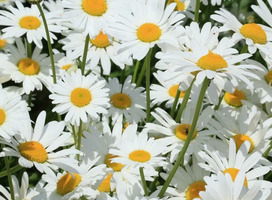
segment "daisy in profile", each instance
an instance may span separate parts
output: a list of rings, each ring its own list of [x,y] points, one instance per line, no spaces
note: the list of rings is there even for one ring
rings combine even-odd
[[[106,108],[109,106],[109,102],[108,93],[109,89],[105,88],[106,82],[105,80],[99,80],[98,77],[92,74],[85,76],[81,74],[81,70],[77,70],[76,72],[71,72],[71,74],[66,73],[58,83],[53,86],[53,93],[48,97],[53,100],[52,104],[57,104],[53,110],[61,115],[67,113],[64,120],[68,123],[79,126],[81,120],[84,123],[88,121],[88,118],[95,119],[99,118],[99,114],[106,114],[107,112]]]
[[[195,199],[196,200],[231,200],[268,200],[270,195],[271,191],[270,189],[261,189],[261,184],[259,183],[254,184],[250,189],[249,187],[249,189],[244,186],[245,174],[242,170],[240,173],[239,171],[235,180],[233,180],[231,175],[227,173],[228,174],[225,174],[221,172],[219,172],[218,176],[218,180],[214,180],[213,178],[209,177],[204,177],[204,179],[207,184],[205,187],[205,191],[203,191],[199,193],[200,197]]]
[[[8,27],[2,29],[3,33],[3,37],[8,38],[14,37],[17,38],[22,36],[26,34],[27,39],[29,43],[34,42],[39,48],[43,48],[42,41],[43,38],[47,40],[44,25],[38,9],[36,5],[32,5],[30,8],[25,6],[19,1],[15,1],[16,7],[10,6],[6,7],[8,11],[2,10],[0,12],[0,25]],[[60,33],[63,29],[61,26],[55,25],[55,17],[56,13],[52,12],[46,14],[46,20],[48,25],[48,29],[56,33]],[[54,38],[56,41],[57,37],[51,32],[50,33],[51,41],[52,43]]]
[[[240,41],[240,40],[244,39],[248,47],[249,52],[252,54],[256,52],[257,48],[261,50],[269,45],[271,45],[272,41],[272,28],[270,28],[264,25],[255,23],[241,24],[233,14],[226,10],[222,8],[219,10],[214,12],[217,14],[210,15],[212,19],[219,22],[223,24],[221,28],[220,27],[221,31],[226,31],[230,30],[235,32],[232,36],[232,39],[236,42]]]
[[[141,121],[141,120],[145,118],[145,105],[146,107],[145,100],[146,102],[144,92],[143,94],[144,88],[140,87],[136,87],[135,83],[131,83],[132,76],[128,76],[125,81],[123,85],[119,83],[118,79],[116,78],[110,79],[107,85],[107,86],[110,90],[109,94],[110,96],[110,100],[111,106],[108,111],[108,113],[105,117],[111,117],[113,121],[113,123],[121,116],[123,116],[127,122],[132,123],[137,123]]]
[[[78,68],[77,64],[75,60],[71,58],[71,54],[70,52],[66,52],[67,55],[63,57],[59,60],[58,61],[56,64],[57,67],[56,72],[58,77],[60,78],[66,73],[64,72],[71,73],[72,71],[76,72]]]
[[[73,172],[79,172],[78,161],[73,159],[67,156],[78,154],[82,153],[75,149],[66,149],[55,151],[60,147],[67,145],[67,141],[71,138],[71,134],[67,133],[62,134],[65,126],[64,122],[51,121],[51,122],[45,125],[46,112],[44,111],[39,114],[39,115],[36,121],[35,126],[33,131],[30,122],[22,125],[19,134],[14,135],[14,137],[7,139],[0,139],[0,142],[6,145],[6,146],[1,153],[1,157],[6,156],[14,156],[19,158],[18,162],[22,167],[29,168],[35,166],[36,169],[42,173],[44,172],[50,175],[54,174],[53,170],[54,171],[58,170],[59,168]]]
[[[5,76],[10,76],[11,80],[17,83],[22,83],[23,88],[25,93],[28,94],[36,89],[41,91],[43,87],[42,83],[47,87],[49,87],[53,81],[49,73],[50,61],[49,57],[45,54],[41,54],[42,49],[36,47],[34,50],[31,59],[27,55],[27,45],[23,43],[21,39],[16,39],[15,45],[10,45],[8,46],[10,54],[8,56],[8,60],[3,60],[5,61],[0,63],[0,69]]]
[[[0,97],[1,95],[0,102],[0,136],[11,139],[10,138],[10,137],[18,133],[22,124],[26,123],[30,123],[30,119],[26,102],[22,100],[20,95],[17,95],[14,93],[9,92],[5,90],[0,87]]]
[[[167,6],[164,11],[165,0],[155,0],[151,1],[141,0],[130,0],[130,6],[132,10],[132,13],[126,12],[122,13],[120,16],[116,17],[116,23],[112,24],[108,29],[113,37],[119,39],[122,43],[116,50],[117,54],[120,54],[122,60],[127,60],[131,56],[135,59],[140,60],[144,58],[148,52],[150,48],[157,44],[163,44],[168,43],[175,46],[178,45],[176,38],[180,34],[178,30],[174,31],[176,28],[175,24],[178,25],[185,16],[184,15],[174,11],[176,4],[171,4]]]

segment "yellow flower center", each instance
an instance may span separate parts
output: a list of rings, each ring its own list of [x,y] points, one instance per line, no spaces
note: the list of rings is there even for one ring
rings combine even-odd
[[[110,45],[111,44],[109,40],[108,36],[101,31],[100,32],[95,38],[96,39],[90,39],[90,41],[92,44],[93,45],[97,47],[98,48],[104,48]]]
[[[223,171],[224,174],[229,173],[231,176],[233,182],[234,182],[236,177],[239,172],[239,169],[233,168],[228,168]],[[245,176],[244,185],[246,188],[248,185],[246,177]]]
[[[151,158],[151,154],[148,152],[144,150],[136,150],[132,152],[129,155],[129,159],[133,161],[142,162],[146,162],[150,160]]]
[[[21,72],[26,75],[35,75],[39,73],[40,69],[39,63],[36,61],[29,58],[24,58],[20,60],[17,65],[20,72]]]
[[[87,13],[90,15],[95,16],[102,16],[107,10],[107,5],[106,0],[82,0],[82,9]]]
[[[177,94],[179,86],[178,84],[176,85],[172,85],[174,86],[170,87],[168,91],[169,95],[175,98]],[[185,94],[185,92],[183,91],[181,91],[179,97],[179,98],[183,98]]]
[[[206,190],[205,187],[206,183],[203,181],[199,181],[195,182],[190,185],[189,186],[186,191],[186,200],[193,200],[195,198],[200,198],[199,193],[200,191],[204,191]]]
[[[99,186],[98,189],[100,192],[105,192],[107,193],[111,191],[110,185],[110,181],[112,176],[112,174],[109,174],[102,182]]]
[[[73,64],[66,64],[68,65],[63,65],[61,68],[64,70],[68,70]]]
[[[268,84],[271,85],[272,83],[272,70],[268,72],[265,76],[266,77],[264,77]]]
[[[0,49],[3,49],[6,45],[6,40],[2,39],[0,39]]]
[[[84,88],[78,88],[74,89],[71,93],[71,101],[75,106],[79,107],[83,107],[87,105],[91,102],[92,98],[91,92],[88,89]]]
[[[234,135],[233,137],[235,141],[236,145],[236,150],[238,151],[240,147],[245,141],[249,141],[251,145],[250,146],[249,153],[253,150],[254,146],[253,140],[247,135],[243,134],[236,134],[238,135]]]
[[[137,36],[139,40],[143,42],[147,42],[149,43],[155,41],[159,39],[161,35],[161,30],[156,24],[150,23],[146,23],[142,25],[137,29]]]
[[[185,3],[184,3],[179,0],[169,0],[168,3],[168,4],[175,3],[177,4],[175,8],[176,11],[184,11],[185,9]]]
[[[131,99],[127,94],[121,93],[117,93],[111,96],[111,102],[114,107],[121,109],[125,109],[130,107],[131,105]]]
[[[187,124],[181,124],[177,126],[174,131],[175,135],[181,140],[185,141],[186,140],[191,128],[191,125]],[[194,130],[192,138],[193,140],[196,137],[197,133],[197,132],[198,131]]]
[[[70,173],[67,173],[60,178],[57,183],[57,193],[61,195],[64,195],[73,191],[78,185],[81,181],[81,176],[79,174],[75,173],[73,173],[73,177]]]
[[[112,158],[118,157],[118,156],[110,154],[107,154],[105,158],[105,163],[107,166],[107,167],[111,168],[115,171],[121,171],[124,166],[125,165],[123,165],[120,163],[111,162]]]
[[[26,17],[22,17],[19,22],[19,24],[21,27],[22,28],[33,30],[38,28],[39,26],[40,28],[41,22],[36,16],[24,16]]]
[[[0,108],[0,126],[5,122],[6,116],[5,111],[4,110]]]
[[[203,56],[198,60],[197,65],[198,66],[201,68],[205,70],[210,70],[215,71],[219,69],[222,69],[228,67],[228,65],[224,58],[221,55],[215,54],[211,51],[209,51],[209,53],[207,55]]]
[[[25,158],[31,161],[34,161],[39,163],[43,163],[47,161],[48,157],[47,153],[43,145],[36,141],[28,141],[30,142],[25,142],[20,144],[18,147],[20,154]]]
[[[242,91],[235,89],[235,92],[233,93],[226,92],[224,96],[224,100],[230,105],[235,107],[239,107],[243,105],[242,100],[246,100],[246,96],[243,91]]]
[[[267,36],[265,32],[261,26],[257,24],[253,23],[249,23],[251,24],[247,24],[243,25],[240,29],[240,33],[246,38],[249,38],[255,43],[261,44],[265,44],[267,41]]]

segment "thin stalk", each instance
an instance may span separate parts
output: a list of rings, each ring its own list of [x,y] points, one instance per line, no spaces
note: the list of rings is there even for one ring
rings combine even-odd
[[[53,54],[51,42],[49,31],[46,19],[42,8],[40,4],[41,3],[38,3],[36,4],[40,13],[44,24],[47,40],[48,47],[49,51],[50,59],[52,69],[53,77],[53,83],[55,84],[57,82],[56,79],[56,71],[55,67]]]
[[[141,167],[139,168],[141,179],[143,186],[145,196],[149,196],[148,189],[147,191],[147,186],[144,175],[143,168],[144,167]]]
[[[126,71],[127,66],[125,65],[124,69],[122,71],[120,78],[120,82],[123,83],[124,83],[124,80],[126,76],[125,77]]]
[[[173,119],[175,113],[177,104],[180,96],[181,91],[178,89],[180,88],[178,88],[175,98],[171,111],[170,115]]]
[[[136,87],[139,87],[141,83],[145,73],[145,65],[144,63],[140,72],[140,74],[138,78],[136,83]]]
[[[191,126],[189,133],[183,147],[180,152],[177,159],[175,164],[174,165],[161,190],[158,195],[158,197],[162,198],[171,181],[181,163],[182,166],[184,161],[184,156],[188,148],[191,141],[191,139],[193,135],[193,133],[197,124],[198,119],[202,106],[202,104],[205,94],[206,91],[210,82],[210,79],[205,78],[205,79],[202,84],[202,86],[198,99],[195,112]]]
[[[192,81],[190,86],[186,91],[181,104],[179,108],[178,113],[175,119],[176,122],[178,123],[186,106],[190,96],[193,84],[194,84],[195,79],[195,77]]]
[[[31,58],[32,56],[32,47],[31,43],[29,43],[26,39],[27,43],[27,54],[28,58]]]
[[[195,10],[195,14],[194,21],[197,22],[199,21],[199,14],[200,4],[200,0],[196,0]]]
[[[80,150],[81,148],[81,140],[83,132],[83,123],[81,119],[80,122],[78,133],[78,134],[77,149]],[[79,159],[79,155],[77,155],[78,161]]]
[[[28,96],[28,102],[27,100],[29,108],[31,107],[32,97],[32,91],[31,91]]]
[[[8,180],[8,182],[10,190],[11,199],[14,200],[15,200],[14,191],[12,180],[11,173],[9,165],[9,160],[7,156],[5,156],[4,159],[5,166],[7,174]],[[5,146],[4,144],[0,145],[2,146],[2,150]]]
[[[136,82],[136,78],[138,71],[140,62],[141,61],[137,60],[134,71],[132,81],[132,83],[135,83]]]
[[[240,53],[240,54],[245,53],[248,51],[248,47],[245,43],[244,45]]]
[[[153,179],[155,180],[149,185],[149,187],[151,191],[151,193],[156,190],[156,184],[159,178],[159,176],[157,176]],[[160,167],[155,170],[159,173],[163,170],[163,169],[164,168]]]
[[[77,139],[76,134],[75,127],[73,124],[72,128],[72,132],[74,140],[74,145],[77,146]]]
[[[219,101],[217,105],[215,106],[214,110],[218,110],[224,97],[225,93],[225,90],[222,95],[219,97]]]
[[[89,33],[86,37],[85,42],[83,56],[82,58],[81,69],[82,74],[84,75],[86,63],[87,58],[88,46],[90,42],[90,40]]]
[[[271,140],[270,145],[267,150],[263,153],[263,157],[266,158],[268,157],[268,155],[270,152],[272,148],[272,142]]]
[[[150,75],[151,77],[150,70],[150,61],[151,57],[152,49],[150,49],[146,57],[146,85],[146,122],[149,122],[150,118]]]
[[[19,164],[15,166],[11,168],[10,169],[10,173],[13,174],[22,169],[22,168]],[[8,175],[8,172],[6,171],[4,171],[0,173],[0,178],[2,178]]]

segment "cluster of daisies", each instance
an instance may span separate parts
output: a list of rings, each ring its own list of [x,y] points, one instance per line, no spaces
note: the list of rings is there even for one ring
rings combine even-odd
[[[252,10],[252,16],[248,18],[234,15],[225,5],[241,6],[240,1],[222,0],[42,0],[0,0],[0,173],[0,200],[76,200],[80,199],[115,200],[178,200],[272,200],[272,176],[272,12],[272,0],[258,0],[247,7]],[[197,22],[202,14],[210,21]],[[215,9],[213,13],[203,11],[206,7]],[[42,107],[42,111],[35,115],[37,107]]]

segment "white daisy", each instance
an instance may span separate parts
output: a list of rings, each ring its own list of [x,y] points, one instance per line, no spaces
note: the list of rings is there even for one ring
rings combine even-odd
[[[194,15],[190,12],[193,11],[194,13],[195,9],[195,1],[191,0],[169,0],[167,4],[176,3],[175,11],[177,11],[181,12],[190,18],[193,19]]]
[[[233,14],[232,14],[228,11],[222,8],[218,11],[215,11],[216,14],[211,15],[211,18],[218,22],[223,23],[223,26],[219,29],[222,31],[226,31],[230,30],[234,31],[232,38],[237,42],[243,39],[245,39],[247,46],[248,44],[248,49],[250,53],[255,53],[258,47],[258,49],[268,48],[267,47],[267,45],[271,45],[272,39],[272,28],[270,28],[262,24],[250,23],[242,25]]]
[[[119,83],[118,79],[116,78],[110,79],[107,85],[107,86],[110,90],[109,94],[110,96],[110,100],[111,106],[108,111],[108,113],[105,117],[111,117],[113,122],[114,124],[120,116],[124,117],[127,122],[132,123],[137,123],[144,119],[146,115],[145,114],[146,98],[145,100],[144,88],[140,87],[136,88],[136,84],[132,83],[131,82],[132,77],[128,76],[125,81],[123,85]]]
[[[67,141],[72,135],[68,133],[62,134],[65,124],[64,122],[60,122],[52,121],[45,125],[46,114],[43,110],[39,115],[36,121],[35,126],[33,131],[30,123],[23,124],[20,130],[20,134],[16,134],[14,138],[6,139],[7,140],[0,139],[0,142],[6,145],[6,146],[1,153],[1,156],[14,156],[19,158],[18,162],[22,167],[30,168],[34,165],[37,170],[52,175],[54,171],[58,170],[59,168],[67,170],[72,172],[76,172],[80,171],[77,161],[67,156],[81,153],[77,149],[65,149],[53,152],[60,147],[67,145]]]
[[[18,38],[25,34],[29,43],[34,42],[39,48],[43,48],[42,42],[42,38],[47,39],[43,22],[38,9],[36,5],[32,5],[30,8],[25,6],[19,1],[15,1],[16,6],[17,8],[12,7],[14,6],[9,6],[6,8],[10,11],[0,10],[0,25],[5,26],[9,26],[1,30],[4,32],[3,37],[7,38],[14,37]],[[51,32],[60,33],[63,29],[61,26],[55,25],[55,15],[58,13],[51,12],[46,14],[46,19],[50,33],[51,41],[52,43],[54,38],[56,41],[57,37]]]
[[[71,124],[79,126],[80,120],[85,123],[89,118],[96,119],[99,117],[99,114],[106,114],[107,112],[106,108],[109,106],[108,100],[108,89],[103,87],[107,84],[105,80],[99,80],[98,77],[92,74],[85,76],[81,74],[81,70],[77,70],[76,72],[71,72],[71,74],[66,73],[58,83],[53,86],[53,92],[55,92],[48,97],[53,100],[52,104],[57,104],[53,110],[61,115],[67,113],[64,120],[71,123]]]
[[[177,12],[173,12],[175,8],[176,4],[171,4],[167,6],[164,11],[165,0],[155,0],[151,1],[139,0],[130,0],[130,6],[132,10],[132,13],[126,12],[122,13],[119,17],[116,17],[116,23],[112,24],[108,29],[110,33],[113,37],[118,39],[122,41],[121,45],[117,47],[117,53],[122,57],[121,60],[127,60],[131,55],[135,59],[140,60],[144,58],[149,50],[151,48],[156,44],[161,44],[168,43],[176,46],[177,44],[176,36],[181,34],[177,29],[175,33],[176,25],[180,23],[182,18],[184,18],[184,15]]]
[[[3,73],[10,77],[14,82],[18,83],[22,83],[25,93],[28,94],[36,89],[41,91],[43,87],[42,82],[46,87],[50,87],[51,83],[53,82],[52,78],[49,74],[50,58],[45,54],[41,54],[42,49],[36,47],[34,50],[31,59],[27,55],[27,45],[23,43],[21,39],[16,39],[16,46],[10,45],[8,46],[10,53],[8,56],[8,60],[0,63],[0,70],[1,68]]]

